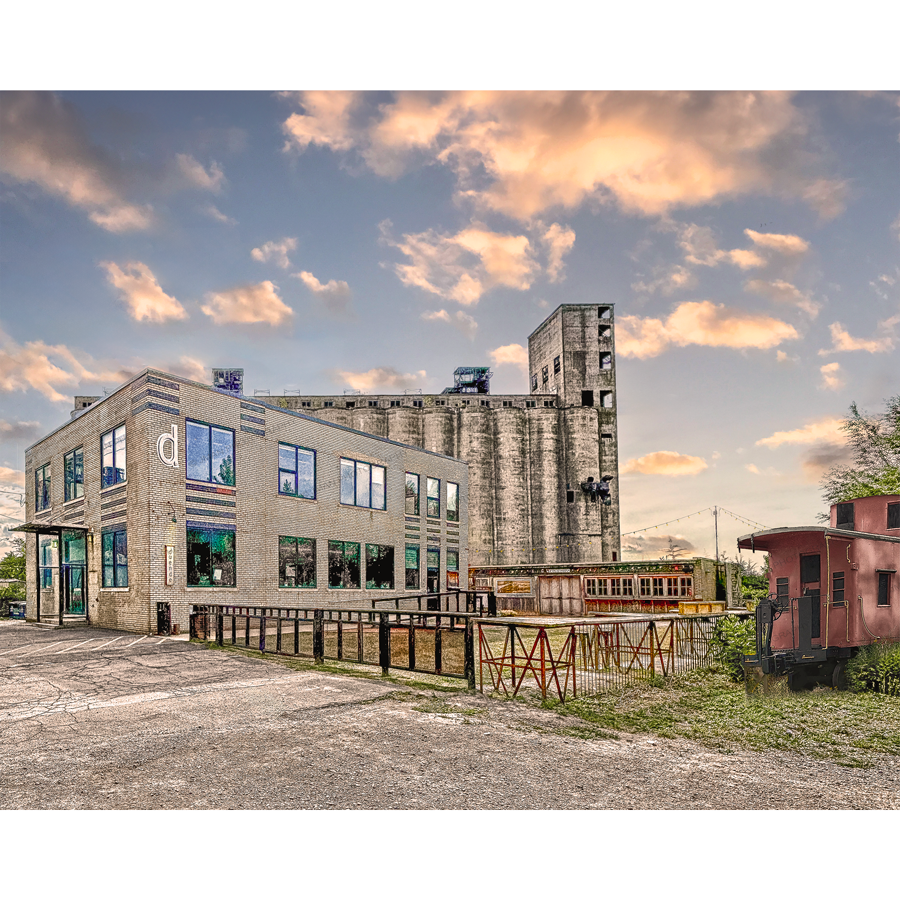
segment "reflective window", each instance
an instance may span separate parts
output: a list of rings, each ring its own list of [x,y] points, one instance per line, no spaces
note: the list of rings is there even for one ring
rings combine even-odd
[[[101,436],[101,489],[110,486],[126,481],[126,427],[123,425]]]
[[[448,571],[459,572],[459,550],[449,549],[447,551],[447,561],[446,566]]]
[[[394,589],[394,546],[366,544],[366,589]]]
[[[329,540],[328,547],[329,588],[344,589],[360,589],[360,545],[357,543]]]
[[[405,550],[405,587],[408,589],[418,589],[420,586],[420,575],[419,546],[407,544]]]
[[[354,460],[342,458],[340,473],[340,500],[342,504],[375,509],[386,509],[386,472],[385,467]]]
[[[279,444],[279,493],[310,499],[316,499],[315,467],[316,463],[316,455],[314,451],[293,445]]]
[[[229,486],[235,486],[234,441],[234,432],[229,429],[186,420],[186,473],[188,479],[202,481]]]
[[[447,486],[447,521],[459,522],[459,485],[448,481]]]
[[[51,471],[50,462],[35,470],[35,512],[50,508],[51,502]]]
[[[440,591],[440,549],[428,548],[426,555],[426,571],[427,579],[426,590],[430,593],[435,593]]]
[[[279,541],[279,587],[302,588],[316,588],[316,539],[280,536]]]
[[[437,479],[428,477],[426,480],[427,496],[426,513],[429,518],[440,518],[441,514],[440,499],[440,479]]]
[[[405,514],[417,517],[420,513],[419,501],[420,479],[419,475],[406,472],[405,500]]]
[[[119,530],[109,531],[102,533],[102,584],[103,588],[112,587],[128,587],[127,536],[125,528]]]
[[[84,493],[83,462],[83,448],[77,448],[64,456],[64,494],[66,502],[82,497]]]
[[[187,527],[187,586],[236,587],[236,568],[235,531],[212,528]]]

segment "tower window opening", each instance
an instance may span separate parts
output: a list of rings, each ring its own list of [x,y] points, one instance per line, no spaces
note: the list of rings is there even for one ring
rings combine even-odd
[[[584,407],[593,407],[594,403],[594,392],[591,390],[581,390],[581,405]]]

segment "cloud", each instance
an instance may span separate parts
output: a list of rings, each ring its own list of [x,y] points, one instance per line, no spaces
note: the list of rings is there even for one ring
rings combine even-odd
[[[761,233],[748,228],[743,231],[754,243],[765,249],[770,250],[785,256],[795,256],[804,254],[808,251],[810,246],[807,241],[793,234]]]
[[[709,467],[704,458],[682,454],[672,451],[658,451],[639,458],[629,460],[620,470],[622,474],[636,473],[643,474],[655,474],[673,476],[696,474]]]
[[[187,184],[192,187],[210,191],[218,194],[226,181],[223,171],[217,162],[213,161],[208,172],[202,164],[189,154],[180,153],[175,156],[177,168]]]
[[[845,208],[845,204],[848,186],[846,182],[821,178],[804,185],[800,192],[801,198],[806,201],[809,206],[817,212],[821,220],[830,220],[842,213]]]
[[[530,288],[541,268],[534,256],[534,250],[528,236],[495,233],[478,222],[452,236],[431,229],[418,234],[406,234],[397,242],[390,237],[390,221],[384,221],[380,226],[384,242],[401,251],[411,261],[394,265],[394,270],[402,282],[466,306],[476,304],[485,292],[495,287],[505,287],[522,291]]]
[[[297,243],[297,238],[285,238],[279,242],[270,241],[264,244],[260,247],[251,250],[251,257],[258,262],[266,262],[271,259],[281,268],[286,269],[290,267],[291,263],[288,257],[288,253],[296,249]]]
[[[573,247],[576,237],[574,230],[568,227],[561,226],[557,223],[553,223],[544,232],[540,239],[548,249],[548,264],[546,270],[549,281],[555,282],[564,278],[563,271],[563,258]]]
[[[806,150],[807,115],[792,104],[789,92],[558,92],[474,91],[454,93],[401,92],[372,110],[361,94],[312,92],[295,95],[303,111],[292,115],[283,124],[288,149],[304,150],[314,143],[338,152],[357,151],[362,162],[380,176],[395,178],[414,165],[437,163],[450,168],[457,180],[458,195],[484,207],[527,222],[554,206],[575,209],[586,202],[615,203],[628,212],[658,215],[678,206],[699,206],[747,194],[772,194],[801,198],[825,215],[839,210],[841,184],[822,177],[816,155]]]
[[[322,284],[313,274],[307,271],[299,273],[293,273],[292,277],[299,278],[322,302],[329,313],[340,316],[346,315],[349,311],[349,306],[352,294],[347,281],[329,280],[326,284]]]
[[[187,356],[181,356],[176,362],[169,362],[162,366],[163,370],[190,380],[205,384],[209,382],[211,374],[209,368],[200,361],[194,358]]]
[[[492,361],[495,366],[506,365],[513,365],[519,367],[523,372],[527,373],[529,365],[528,354],[527,350],[521,344],[515,343],[498,347],[490,351],[489,355]]]
[[[0,390],[10,391],[35,389],[54,402],[69,402],[71,398],[61,393],[57,388],[74,388],[81,382],[111,382],[117,385],[131,377],[132,372],[125,369],[100,369],[93,371],[87,366],[95,367],[95,362],[84,354],[84,364],[65,345],[48,345],[42,341],[31,341],[20,345],[0,330]]]
[[[210,203],[200,208],[200,212],[220,223],[230,225],[237,225],[237,220],[223,213],[214,204]]]
[[[658,291],[665,296],[671,295],[677,290],[695,286],[697,280],[695,274],[683,265],[676,265],[666,273],[650,282],[639,281],[631,284],[631,289],[639,292],[654,293]]]
[[[220,324],[234,323],[245,324],[263,323],[275,326],[289,322],[294,311],[282,301],[278,294],[276,286],[269,280],[253,285],[244,285],[220,292],[207,294],[208,304],[201,306],[202,311]]]
[[[817,483],[832,467],[852,465],[854,461],[852,448],[845,443],[830,441],[825,441],[808,449],[801,454],[800,463],[806,480],[811,483]]]
[[[111,232],[148,229],[154,221],[152,207],[133,204],[125,197],[128,175],[117,158],[91,142],[74,107],[48,92],[6,92],[0,107],[0,169],[7,177],[19,182],[36,184],[43,190],[86,212],[93,223]]]
[[[840,368],[840,364],[836,362],[820,366],[820,372],[822,377],[821,388],[828,390],[838,390],[843,387],[845,383],[843,378],[839,374]]]
[[[474,339],[476,333],[479,325],[473,317],[458,309],[452,317],[446,310],[442,309],[437,311],[427,311],[422,313],[421,318],[426,321],[442,321],[451,325],[470,339]]]
[[[0,465],[0,484],[7,485],[24,486],[24,481],[25,475],[24,471],[17,470],[12,468]]]
[[[832,339],[832,347],[818,351],[820,356],[836,352],[846,352],[859,350],[871,353],[886,352],[894,348],[895,342],[894,334],[885,334],[881,337],[870,339],[856,338],[850,335],[844,327],[838,321],[829,325]],[[882,330],[895,326],[897,317],[880,323],[878,327]]]
[[[711,267],[717,266],[723,262],[731,264],[743,269],[765,266],[766,260],[754,251],[745,249],[723,250],[718,247],[712,229],[707,226],[700,226],[693,224],[687,224],[679,227],[680,235],[679,244],[685,255],[685,261],[690,264]]]
[[[745,289],[779,303],[794,305],[812,317],[817,316],[821,306],[811,299],[810,295],[801,291],[791,283],[781,279],[769,281],[762,279],[752,279],[745,284]]]
[[[844,434],[842,427],[844,423],[844,419],[829,417],[812,422],[793,430],[776,432],[769,436],[756,441],[756,446],[766,446],[773,448],[786,444],[808,444],[823,440],[833,442],[843,440]]]
[[[684,536],[679,534],[645,534],[622,536],[622,551],[645,556],[652,554],[674,556],[678,558],[695,555],[696,546]]]
[[[415,373],[401,373],[392,367],[377,367],[364,372],[358,372],[339,370],[330,370],[329,375],[335,381],[348,384],[350,388],[366,393],[377,392],[376,389],[408,390],[419,386],[425,379],[427,374],[425,370],[421,370]]]
[[[708,301],[680,303],[664,322],[660,319],[625,316],[619,318],[617,324],[616,347],[618,355],[642,358],[656,357],[671,345],[681,346],[694,345],[743,349],[750,348],[769,349],[785,341],[799,338],[798,332],[790,324],[768,316],[725,307]]]
[[[28,440],[39,437],[43,430],[39,422],[35,421],[15,422],[8,422],[4,420],[0,420],[0,441],[7,440]]]
[[[761,471],[755,464],[750,463],[745,465],[744,468],[751,473],[757,475],[769,477],[778,476],[782,474],[771,466]]]
[[[163,322],[170,320],[182,320],[187,318],[187,313],[180,302],[163,291],[150,269],[142,262],[132,261],[125,264],[125,272],[113,262],[100,262],[100,267],[106,270],[108,282],[118,289],[131,317],[138,321]]]

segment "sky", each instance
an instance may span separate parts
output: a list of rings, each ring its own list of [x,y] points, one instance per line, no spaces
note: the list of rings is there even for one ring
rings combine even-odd
[[[625,558],[715,554],[713,507],[719,507],[718,550],[734,558],[737,537],[760,527],[811,524],[824,509],[818,482],[826,468],[848,459],[839,425],[852,400],[874,414],[900,389],[900,91],[653,91],[483,91],[428,92],[112,91],[5,92],[0,99],[0,490],[0,553],[9,545],[7,528],[20,521],[25,447],[67,420],[74,394],[103,394],[148,365],[205,382],[212,366],[245,368],[245,392],[441,391],[459,365],[490,365],[495,393],[527,393],[527,337],[559,303],[615,304],[621,517]]]

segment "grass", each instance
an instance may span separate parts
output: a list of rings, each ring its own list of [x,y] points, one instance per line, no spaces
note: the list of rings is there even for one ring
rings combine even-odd
[[[564,704],[549,700],[540,702],[544,708],[552,709],[567,720],[581,720],[571,733],[575,736],[600,737],[598,731],[656,735],[669,738],[686,738],[718,751],[731,752],[740,749],[759,751],[791,751],[853,767],[870,767],[886,755],[900,755],[900,698],[876,694],[854,694],[821,689],[807,693],[749,699],[742,685],[734,685],[722,671],[702,670],[675,676],[659,686],[635,686],[614,694],[571,700]]]

